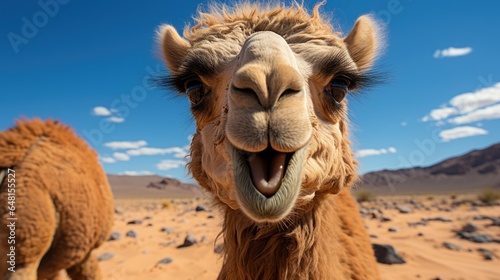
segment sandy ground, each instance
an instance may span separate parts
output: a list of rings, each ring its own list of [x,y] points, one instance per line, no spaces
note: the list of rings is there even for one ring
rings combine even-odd
[[[221,225],[221,216],[215,211],[194,211],[196,205],[207,205],[205,200],[145,200],[119,199],[115,202],[120,213],[116,214],[114,232],[120,232],[120,240],[108,241],[95,252],[97,256],[112,254],[111,258],[100,262],[105,279],[145,279],[149,280],[162,279],[216,279],[222,263],[221,255],[214,253],[214,244]],[[478,232],[488,234],[494,238],[500,239],[500,227],[494,226],[488,227],[490,220],[472,220],[476,215],[500,216],[500,206],[474,207],[462,205],[448,212],[450,199],[446,197],[436,197],[431,200],[427,197],[415,198],[424,206],[407,214],[401,214],[397,209],[385,209],[381,201],[364,203],[364,207],[381,209],[383,217],[390,218],[390,222],[381,222],[379,218],[366,217],[365,221],[374,243],[392,245],[406,261],[406,264],[394,265],[378,264],[384,279],[446,279],[500,279],[500,243],[475,243],[457,238],[455,231],[463,227],[469,221],[479,228]],[[411,226],[407,223],[422,221],[421,218],[448,217],[452,222],[429,221],[426,226]],[[408,201],[409,197],[390,197],[383,199],[385,205],[402,204]],[[198,243],[188,247],[176,248],[184,242],[187,233],[197,236]],[[493,260],[484,260],[477,248],[486,248],[494,252]],[[460,251],[453,251],[443,247],[443,242],[450,242],[461,247]],[[141,224],[128,224],[128,222],[137,219],[143,220]],[[136,233],[136,237],[127,237],[126,233],[131,230]],[[171,262],[167,264],[158,263],[165,258],[171,258]],[[388,232],[389,227],[397,227],[397,232]],[[166,233],[162,228],[169,228]]]

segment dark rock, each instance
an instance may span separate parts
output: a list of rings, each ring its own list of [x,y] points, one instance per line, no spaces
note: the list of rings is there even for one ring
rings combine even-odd
[[[432,280],[444,280],[442,278],[438,276],[438,277],[433,278]]]
[[[177,248],[182,248],[191,246],[197,243],[197,239],[195,235],[191,234],[188,234],[185,238],[184,243],[178,246]]]
[[[492,218],[492,223],[487,226],[500,226],[500,218]]]
[[[137,233],[133,230],[130,230],[126,232],[126,236],[128,237],[135,238],[137,237]]]
[[[213,215],[209,215],[208,217],[207,215],[207,219],[214,219],[214,216]]]
[[[216,245],[214,249],[214,253],[218,254],[222,254],[224,250],[224,244],[222,243],[217,245]]]
[[[421,231],[420,233],[419,231],[418,236],[424,236],[424,235]]]
[[[488,216],[482,215],[475,215],[474,217],[473,215],[473,220],[492,220],[493,218]]]
[[[121,233],[119,232],[113,232],[110,234],[110,238],[109,236],[108,241],[110,241],[119,240],[121,237]]]
[[[485,260],[493,260],[493,252],[491,250],[484,248],[478,248],[477,251],[481,253],[481,254]]]
[[[98,261],[104,261],[112,259],[114,256],[114,254],[110,253],[105,253],[103,254],[98,257]]]
[[[467,223],[461,230],[462,232],[473,233],[471,232],[475,232],[479,229],[476,226],[471,223]]]
[[[159,230],[162,232],[171,233],[173,232],[173,229],[169,227],[163,227]]]
[[[173,260],[172,258],[168,257],[166,258],[165,258],[159,261],[158,264],[163,265],[170,264]]]
[[[145,219],[143,220],[149,220],[153,218],[151,216],[147,216],[143,218]]]
[[[452,219],[444,217],[435,217],[431,218],[425,218],[421,220],[428,222],[431,221],[448,222],[452,222]]]
[[[397,227],[389,227],[388,230],[390,232],[398,232],[399,231]]]
[[[401,205],[397,205],[396,208],[399,212],[404,214],[409,213],[413,212],[412,211],[412,209],[408,206]]]
[[[409,222],[407,223],[409,227],[425,226],[427,225],[427,222],[423,220],[422,221],[416,222]]]
[[[474,234],[466,232],[458,232],[458,237],[477,243],[487,243],[492,242],[492,237],[486,234]]]
[[[195,210],[196,212],[200,212],[203,211],[208,212],[209,210],[206,206],[202,205],[197,205],[199,206],[196,206]]]
[[[390,245],[372,244],[373,249],[377,260],[377,262],[387,264],[403,264],[405,263],[404,259],[399,256],[394,248]]]
[[[448,249],[450,250],[459,251],[461,250],[461,247],[455,244],[448,242],[443,242],[443,246]]]
[[[378,236],[373,234],[370,234],[369,237],[372,238],[378,238]]]
[[[382,222],[388,222],[392,221],[392,219],[387,217],[381,217],[380,220]]]
[[[136,225],[144,223],[143,222],[143,220],[141,219],[136,219],[134,220],[128,221],[127,224],[132,224]]]

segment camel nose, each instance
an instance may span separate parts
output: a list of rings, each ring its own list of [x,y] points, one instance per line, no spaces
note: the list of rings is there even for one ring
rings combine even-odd
[[[269,148],[282,153],[289,153],[297,151],[308,142],[312,133],[312,128],[309,117],[307,95],[307,81],[300,71],[300,57],[294,53],[284,38],[274,32],[265,31],[252,34],[244,43],[240,52],[234,61],[234,68],[227,68],[233,71],[228,93],[228,111],[226,127],[226,134],[229,140],[236,148],[248,152],[262,152]]]
[[[246,95],[249,97],[257,98],[262,107],[268,109],[272,109],[282,97],[289,95],[293,95],[301,92],[303,85],[302,79],[296,69],[285,63],[281,63],[278,61],[269,66],[269,65],[264,66],[256,63],[252,63],[245,65],[238,70],[233,78],[232,89],[233,94],[238,95]]]

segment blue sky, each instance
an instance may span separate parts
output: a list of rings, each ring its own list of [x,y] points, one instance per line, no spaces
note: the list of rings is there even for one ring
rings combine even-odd
[[[155,28],[162,23],[172,24],[180,31],[190,20],[201,1],[108,1],[43,0],[33,1],[0,1],[0,91],[1,99],[0,130],[6,129],[22,116],[58,119],[71,126],[96,149],[107,172],[119,174],[157,174],[191,181],[184,167],[184,155],[195,127],[189,113],[187,101],[161,90],[151,88],[146,82],[150,76],[163,73],[165,69],[157,54],[154,40]],[[348,32],[358,16],[371,12],[386,26],[387,47],[377,66],[390,74],[386,83],[349,100],[354,147],[361,165],[361,172],[433,164],[445,158],[488,146],[500,141],[500,34],[498,14],[500,1],[416,1],[406,0],[374,1],[339,1],[328,1],[322,10],[333,15],[334,25]],[[306,1],[306,6],[312,7],[312,2]]]

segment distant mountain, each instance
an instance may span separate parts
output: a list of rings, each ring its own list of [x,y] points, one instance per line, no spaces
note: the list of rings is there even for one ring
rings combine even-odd
[[[136,176],[118,175],[108,174],[107,176],[113,193],[115,198],[187,198],[200,197],[204,196],[204,192],[201,187],[195,184],[185,183],[176,179],[158,176],[156,175]]]
[[[356,189],[368,190],[376,193],[385,194],[417,194],[440,193],[449,193],[454,192],[458,193],[478,191],[487,188],[500,188],[500,143],[481,150],[475,150],[460,156],[450,158],[429,167],[419,167],[394,170],[384,170],[368,173],[362,176],[362,180]]]

